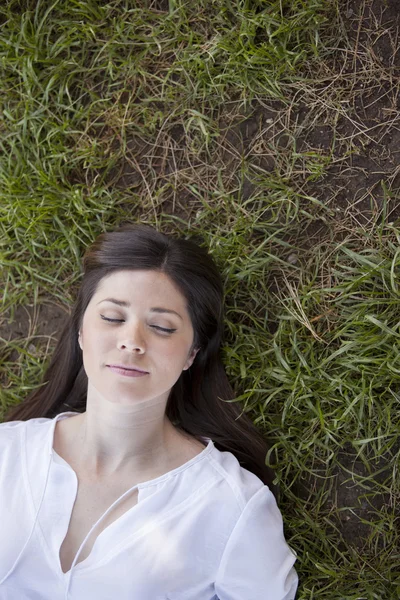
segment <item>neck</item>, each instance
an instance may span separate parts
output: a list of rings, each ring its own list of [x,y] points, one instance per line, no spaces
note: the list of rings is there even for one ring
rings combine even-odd
[[[74,452],[74,460],[81,470],[97,477],[109,477],[117,474],[130,473],[137,477],[156,471],[162,471],[167,468],[171,457],[172,445],[179,434],[165,415],[166,398],[162,398],[126,405],[111,402],[100,396],[88,387],[86,412],[72,419],[69,441],[69,452]]]

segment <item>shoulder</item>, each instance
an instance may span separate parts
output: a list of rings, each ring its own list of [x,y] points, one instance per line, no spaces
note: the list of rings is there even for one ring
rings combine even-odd
[[[219,487],[224,504],[226,517],[230,516],[230,536],[240,528],[240,523],[246,523],[247,528],[252,522],[256,532],[258,525],[266,526],[270,529],[276,526],[282,530],[282,518],[275,497],[267,485],[256,475],[241,465],[236,457],[230,452],[221,452],[214,448],[209,457],[212,466],[220,475],[222,483]]]
[[[0,483],[6,481],[15,476],[19,476],[20,470],[22,466],[22,457],[24,450],[26,435],[26,430],[29,426],[29,422],[21,421],[12,421],[0,424]]]
[[[225,483],[226,494],[231,497],[233,502],[235,502],[240,512],[242,511],[253,496],[262,489],[267,493],[271,493],[266,485],[253,473],[241,465],[235,455],[231,452],[218,450],[214,445],[208,456],[210,465],[213,469]]]
[[[24,421],[11,421],[3,423],[0,423],[0,450],[1,462],[4,463],[5,458],[9,455],[18,451],[27,441],[43,440],[43,433],[45,429],[47,430],[50,419],[44,418],[35,418]]]
[[[7,450],[10,445],[14,446],[19,444],[25,432],[27,422],[23,421],[9,421],[11,422],[0,423],[0,444],[1,456],[4,456],[4,452]]]
[[[50,423],[52,419],[41,417],[39,418],[35,418],[24,421],[11,421],[0,423],[0,440],[11,440],[17,438],[27,431],[34,431],[41,427],[43,431],[43,426]]]
[[[191,478],[195,477],[194,487],[207,490],[202,502],[207,515],[218,514],[218,521],[214,524],[218,529],[220,538],[226,544],[237,529],[238,524],[246,521],[249,515],[256,528],[260,518],[263,524],[266,518],[270,522],[271,526],[278,521],[280,525],[280,513],[277,507],[274,496],[268,487],[253,473],[241,466],[238,459],[231,452],[218,450],[213,444],[203,452],[205,460],[201,461],[203,468],[192,472]]]

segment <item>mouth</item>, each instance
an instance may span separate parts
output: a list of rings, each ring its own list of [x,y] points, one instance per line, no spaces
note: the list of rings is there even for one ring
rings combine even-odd
[[[120,365],[107,365],[108,368],[114,372],[121,375],[131,377],[138,377],[143,376],[149,374],[147,371],[144,371],[135,367],[135,368],[131,367],[127,367]]]

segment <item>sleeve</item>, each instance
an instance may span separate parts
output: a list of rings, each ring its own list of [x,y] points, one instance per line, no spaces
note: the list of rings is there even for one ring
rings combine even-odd
[[[273,495],[267,486],[263,486],[251,499],[246,505],[235,526],[226,545],[217,574],[215,584],[215,592],[218,600],[294,600],[298,583],[298,576],[293,567],[296,557],[287,544],[284,537],[282,517]]]

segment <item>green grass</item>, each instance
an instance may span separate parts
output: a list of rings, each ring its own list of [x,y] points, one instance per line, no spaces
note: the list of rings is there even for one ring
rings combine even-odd
[[[7,337],[7,324],[18,306],[38,306],[44,300],[70,308],[79,282],[83,250],[99,233],[125,221],[141,221],[182,235],[200,235],[220,265],[227,289],[225,365],[241,403],[271,442],[271,458],[275,458],[287,539],[298,554],[299,600],[382,600],[400,597],[399,502],[400,331],[399,326],[399,224],[384,218],[395,200],[389,192],[381,209],[374,206],[368,223],[359,224],[352,213],[338,214],[322,192],[327,170],[333,163],[337,137],[325,152],[299,147],[300,125],[291,116],[299,93],[319,95],[324,70],[344,36],[336,4],[322,0],[164,2],[9,2],[1,9],[0,62],[2,86],[0,132],[0,221],[1,283],[3,288],[0,369],[2,412],[36,386],[56,339],[40,332],[40,323],[24,336]],[[315,109],[315,120],[329,111],[332,126],[343,109],[329,92]],[[351,139],[346,141],[348,156],[357,151]],[[357,488],[350,501],[344,490]]]

